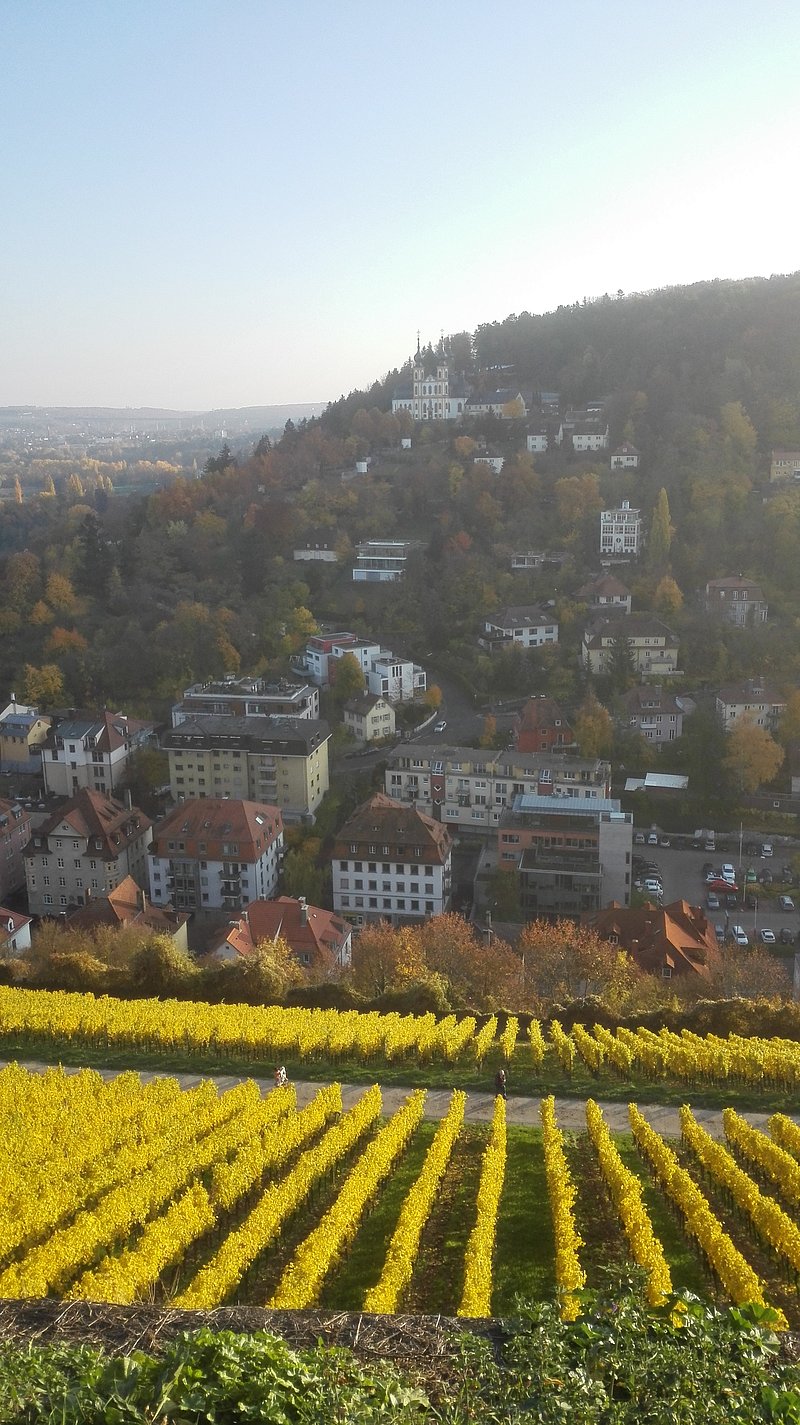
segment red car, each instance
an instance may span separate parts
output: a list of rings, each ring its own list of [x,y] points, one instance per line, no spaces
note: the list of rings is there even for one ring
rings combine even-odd
[[[738,887],[736,883],[727,880],[721,877],[715,877],[706,881],[706,889],[725,893],[738,893]]]

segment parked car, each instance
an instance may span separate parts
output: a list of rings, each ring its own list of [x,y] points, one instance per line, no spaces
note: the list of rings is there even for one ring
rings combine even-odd
[[[647,872],[660,877],[660,869],[657,863],[650,861],[645,863]]]
[[[435,724],[434,731],[436,733],[440,733],[444,732],[447,726],[446,720],[440,720]]]
[[[730,892],[735,894],[739,891],[736,883],[719,876],[709,877],[706,883],[708,889],[726,894]]]
[[[773,855],[773,844],[768,842],[762,844],[761,851],[761,858],[771,858]]]
[[[713,862],[706,861],[703,865],[701,874],[705,877],[712,873],[713,869]]]
[[[758,905],[758,896],[753,892],[748,892],[745,896],[745,908],[753,910],[757,909]]]
[[[747,933],[741,925],[733,925],[731,932],[731,937],[734,941],[736,945],[742,948],[746,948],[749,944],[749,939]]]
[[[772,873],[766,868],[759,873],[758,879],[761,884],[767,886],[772,885],[773,881]]]
[[[716,892],[712,891],[707,894],[706,900],[708,909],[712,911],[719,911],[721,908],[721,904],[719,896]]]
[[[667,836],[663,836],[660,838],[659,845],[663,848],[669,848],[671,844],[670,838]]]
[[[724,942],[727,933],[725,923],[719,921],[714,923],[714,929],[718,942]]]
[[[795,878],[792,866],[790,865],[784,865],[782,868],[781,877],[782,881],[787,884],[792,884]]]
[[[634,834],[634,843],[640,845],[644,845],[646,840],[645,834],[641,831]]]
[[[795,937],[793,931],[787,927],[782,927],[779,933],[780,944],[789,946],[793,945],[795,941]]]
[[[735,869],[732,863],[724,863],[721,868],[721,874],[723,878],[731,882],[735,882],[736,878],[736,874]]]
[[[758,878],[755,869],[751,866],[746,870],[745,880],[746,884],[753,884],[757,882]]]
[[[793,912],[795,909],[795,903],[792,897],[785,895],[781,895],[778,899],[778,903],[781,911],[788,912]]]
[[[650,896],[654,897],[659,900],[663,897],[663,887],[660,882],[652,878],[648,878],[644,883],[643,890]]]
[[[724,895],[724,903],[728,909],[735,909],[738,905],[738,893],[729,892]]]
[[[659,841],[658,835],[656,831],[651,831],[648,835],[647,840],[647,844],[653,846],[657,846]]]
[[[771,928],[763,927],[758,932],[759,939],[762,945],[771,946],[777,944],[777,938],[775,933]]]

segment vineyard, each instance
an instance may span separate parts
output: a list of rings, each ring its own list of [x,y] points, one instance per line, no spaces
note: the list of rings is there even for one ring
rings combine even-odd
[[[695,1091],[720,1090],[729,1096],[745,1090],[793,1101],[800,1085],[800,1043],[792,1039],[705,1035],[681,1031],[576,1026],[569,1033],[555,1020],[546,1029],[533,1019],[524,1035],[515,1016],[490,1017],[480,1024],[472,1017],[421,1015],[146,1000],[125,1001],[79,993],[49,992],[0,987],[0,1047],[20,1058],[48,1048],[104,1058],[124,1050],[133,1060],[168,1057],[261,1066],[281,1061],[291,1065],[297,1077],[335,1077],[338,1070],[361,1069],[367,1076],[401,1075],[473,1080],[487,1068],[511,1064],[516,1083],[535,1093],[548,1078],[598,1084],[597,1097],[650,1084],[669,1084]]]
[[[385,1117],[379,1087],[367,1087],[345,1112],[338,1084],[323,1085],[302,1109],[290,1085],[263,1095],[251,1081],[220,1092],[208,1081],[188,1090],[166,1077],[144,1084],[131,1072],[105,1081],[95,1071],[31,1073],[13,1063],[0,1072],[0,1151],[5,1168],[0,1193],[0,1296],[159,1304],[208,1309],[226,1303],[486,1316],[511,1311],[518,1291],[539,1299],[557,1297],[565,1321],[580,1316],[582,1287],[597,1287],[609,1265],[638,1269],[646,1301],[657,1306],[673,1290],[690,1290],[712,1299],[772,1307],[781,1325],[800,1325],[800,1234],[796,1222],[800,1193],[800,1129],[781,1113],[772,1115],[763,1133],[730,1109],[724,1115],[725,1143],[710,1138],[687,1107],[681,1113],[681,1141],[666,1142],[632,1103],[629,1135],[612,1135],[595,1100],[585,1103],[586,1132],[563,1133],[552,1097],[542,1099],[540,1128],[511,1128],[500,1097],[489,1125],[468,1122],[464,1094],[455,1089],[439,1122],[424,1119],[425,1090],[412,1090],[394,1115]],[[612,1045],[597,1035],[528,1043],[528,1053],[612,1053]],[[622,1037],[613,1052],[657,1053],[645,1036],[639,1048]],[[720,1071],[719,1047],[687,1045]]]

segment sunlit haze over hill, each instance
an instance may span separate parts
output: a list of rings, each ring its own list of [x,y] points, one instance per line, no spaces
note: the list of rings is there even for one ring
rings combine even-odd
[[[800,8],[710,0],[663,9],[632,0],[544,6],[521,0],[408,2],[398,9],[355,0],[335,6],[315,0],[291,7],[268,0],[141,0],[135,5],[9,2],[3,8],[4,96],[3,344],[0,359],[0,404],[145,405],[189,409],[330,400],[403,364],[420,334],[424,342],[520,311],[540,312],[608,292],[793,271],[798,265],[792,170],[800,139],[797,57],[800,52]]]

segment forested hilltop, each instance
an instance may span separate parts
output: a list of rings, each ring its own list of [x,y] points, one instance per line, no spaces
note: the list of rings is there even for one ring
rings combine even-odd
[[[800,448],[800,275],[744,282],[714,282],[643,295],[601,298],[543,316],[520,315],[447,340],[451,363],[477,392],[499,386],[558,393],[561,407],[603,401],[610,449],[627,440],[642,453],[638,470],[610,470],[608,451],[579,455],[562,445],[532,456],[526,449],[526,420],[483,416],[467,424],[428,422],[415,429],[406,412],[391,413],[391,395],[410,370],[400,367],[370,389],[334,401],[320,418],[287,427],[280,441],[220,452],[195,479],[174,478],[150,496],[126,495],[68,475],[34,496],[6,489],[0,537],[2,595],[0,673],[4,687],[40,704],[105,704],[158,713],[191,681],[237,671],[281,673],[320,619],[370,634],[423,660],[445,660],[479,693],[542,688],[573,701],[584,695],[578,655],[582,610],[577,590],[599,566],[598,511],[626,500],[640,509],[650,540],[641,559],[624,573],[637,609],[666,617],[680,638],[684,684],[710,687],[724,678],[764,673],[790,692],[800,681],[795,621],[800,615],[800,488],[768,481],[773,447]],[[481,618],[493,608],[554,599],[561,632],[557,649],[486,656],[474,643]],[[757,578],[769,603],[770,622],[756,629],[709,628],[699,597],[708,579],[732,573]],[[356,585],[350,577],[354,545],[369,537],[419,540],[402,585]],[[559,552],[559,565],[512,574],[511,553],[532,548]],[[339,562],[294,562],[294,550],[327,542]],[[504,456],[500,474],[474,458],[485,452]]]

